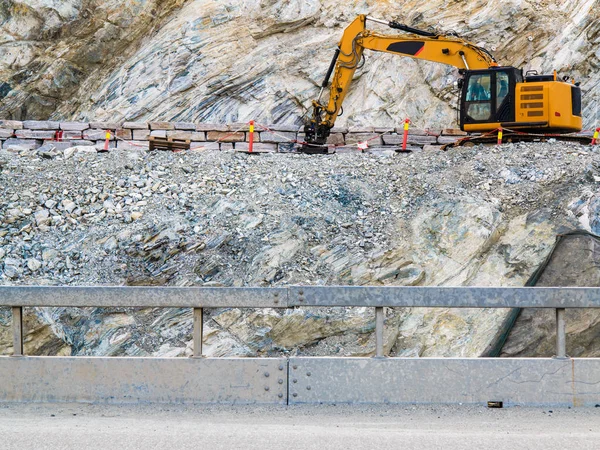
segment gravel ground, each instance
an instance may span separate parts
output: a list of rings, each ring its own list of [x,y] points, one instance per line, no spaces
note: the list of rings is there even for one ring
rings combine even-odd
[[[397,221],[410,218],[421,207],[439,200],[466,197],[495,202],[512,216],[545,202],[559,214],[565,214],[564,206],[553,205],[551,200],[570,188],[574,193],[584,185],[594,189],[600,179],[598,153],[578,144],[540,143],[454,149],[448,152],[399,154],[344,154],[312,157],[288,154],[245,155],[228,152],[155,153],[115,151],[110,154],[0,151],[0,264],[3,283],[76,284],[265,285],[293,283],[330,284],[345,281],[333,262],[320,259],[318,254],[338,246],[360,259],[371,259],[390,247],[398,238]]]
[[[181,449],[209,448],[214,449],[344,449],[353,448],[444,449],[485,448],[562,450],[566,448],[597,449],[600,436],[600,409],[532,409],[526,408],[492,409],[474,406],[311,406],[295,407],[133,406],[65,405],[26,405],[0,404],[0,441],[3,449],[104,449],[108,448],[131,449],[137,448],[152,449],[176,448]]]

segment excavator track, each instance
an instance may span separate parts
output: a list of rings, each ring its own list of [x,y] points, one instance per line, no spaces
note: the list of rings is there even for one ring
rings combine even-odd
[[[502,143],[536,142],[548,142],[552,140],[562,142],[577,142],[583,145],[591,145],[593,140],[592,135],[576,134],[544,134],[504,131],[502,139]],[[485,134],[481,135],[468,136],[458,140],[454,143],[450,143],[443,146],[441,150],[446,150],[454,147],[473,146],[481,144],[487,144],[498,145],[498,138],[496,134]]]

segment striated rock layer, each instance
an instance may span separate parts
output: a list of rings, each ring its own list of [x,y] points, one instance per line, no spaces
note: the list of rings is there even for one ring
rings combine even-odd
[[[267,123],[297,123],[315,96],[344,27],[360,13],[442,31],[454,31],[491,51],[502,64],[548,72],[557,69],[561,75],[571,75],[583,82],[585,127],[597,124],[600,98],[600,11],[596,0],[559,1],[511,0],[499,4],[480,0],[456,1],[403,1],[375,0],[338,2],[330,0],[180,0],[136,2],[131,0],[69,0],[61,2],[46,0],[5,0],[0,7],[0,116],[7,118],[41,118],[117,120],[159,120],[241,122],[253,119]],[[395,126],[407,116],[420,127],[446,127],[454,124],[457,98],[452,84],[457,74],[455,68],[388,55],[370,53],[363,69],[358,72],[339,125]],[[395,32],[373,23],[373,28],[386,33]]]

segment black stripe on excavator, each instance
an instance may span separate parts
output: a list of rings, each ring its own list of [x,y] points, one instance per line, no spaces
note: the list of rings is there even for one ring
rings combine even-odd
[[[413,41],[409,42],[396,42],[389,45],[387,49],[388,51],[407,55],[416,56],[424,49],[425,43],[421,41]]]

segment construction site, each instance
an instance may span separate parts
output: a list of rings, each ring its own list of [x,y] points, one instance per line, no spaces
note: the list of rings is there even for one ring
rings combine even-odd
[[[0,8],[0,286],[0,374],[3,362],[54,357],[83,361],[93,357],[126,361],[137,358],[202,360],[240,358],[277,365],[286,376],[233,403],[414,403],[483,404],[457,380],[461,395],[448,400],[418,393],[358,398],[321,394],[328,381],[297,379],[296,364],[325,358],[372,361],[486,361],[501,360],[526,366],[492,375],[498,379],[482,388],[488,406],[600,406],[596,366],[580,372],[577,363],[600,359],[600,313],[594,290],[573,291],[573,304],[552,294],[544,305],[516,288],[600,288],[600,9],[596,1],[421,2],[353,1],[340,5],[332,1],[174,0],[7,1]],[[229,403],[230,393],[199,395],[130,393],[123,383],[109,396],[48,394],[27,394],[34,384],[0,390],[0,401],[151,403]],[[105,307],[102,292],[82,291],[86,300],[57,300],[62,288],[150,288],[147,299]],[[571,387],[516,389],[513,397],[498,384],[513,373],[538,379],[572,370]],[[195,289],[232,293],[229,302],[170,303],[156,300],[170,288]],[[311,300],[310,288],[354,289],[374,289],[365,297],[331,301],[327,291]],[[468,303],[470,288],[506,288],[501,305],[489,297]],[[413,288],[465,288],[455,297],[417,297]],[[572,368],[536,370],[535,358],[551,364],[572,360]],[[246,292],[275,293],[275,301],[246,302]],[[41,302],[29,301],[30,289],[39,289]],[[384,300],[372,300],[384,292],[400,292]],[[4,377],[14,369],[6,362]]]

